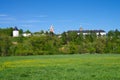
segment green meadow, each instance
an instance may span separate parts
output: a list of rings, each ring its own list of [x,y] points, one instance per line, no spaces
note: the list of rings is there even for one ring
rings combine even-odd
[[[32,56],[16,56],[4,57],[0,57],[0,80],[120,80],[120,55],[118,54],[83,54],[79,55],[50,55]]]

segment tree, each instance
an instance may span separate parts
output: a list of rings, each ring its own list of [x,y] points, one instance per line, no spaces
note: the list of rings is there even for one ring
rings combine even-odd
[[[81,45],[83,43],[84,39],[84,36],[81,32],[78,36],[77,34],[76,43],[77,44]]]
[[[61,39],[62,38],[63,45],[67,44],[68,40],[67,39],[67,33],[65,32],[63,32],[62,35]]]
[[[19,31],[19,34],[23,35],[21,34],[23,34],[23,30],[21,28]]]
[[[106,39],[103,37],[99,37],[96,41],[95,43],[96,53],[104,53],[106,45]]]
[[[13,31],[12,27],[8,28],[4,28],[2,29],[1,27],[0,32],[0,36],[12,36],[12,31]]]
[[[32,33],[28,30],[26,30],[25,33]]]
[[[77,36],[77,32],[67,32],[67,37],[69,42],[75,42],[78,35]]]
[[[78,52],[78,45],[76,45],[72,42],[69,43],[70,54],[77,54]]]
[[[11,42],[9,37],[7,36],[0,36],[0,51],[1,55],[0,53],[1,56],[6,56],[10,55],[9,51],[10,51]]]

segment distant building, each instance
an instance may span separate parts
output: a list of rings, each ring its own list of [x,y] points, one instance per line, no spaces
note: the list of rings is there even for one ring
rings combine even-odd
[[[24,37],[28,37],[32,35],[31,33],[24,33],[22,34]]]
[[[100,36],[105,36],[106,34],[107,33],[103,30],[85,30],[79,29],[81,30],[70,30],[67,32],[75,32],[79,35],[81,32],[83,35],[87,35],[93,33],[95,33],[97,36],[102,35]]]
[[[17,27],[16,26],[13,30],[13,37],[19,37],[19,31]]]

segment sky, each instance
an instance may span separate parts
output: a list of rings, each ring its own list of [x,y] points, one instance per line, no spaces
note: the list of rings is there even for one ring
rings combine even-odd
[[[56,33],[61,33],[65,31],[72,30],[79,30],[81,26],[84,30],[97,30],[101,29],[106,31],[113,30],[117,29],[120,30],[120,0],[0,0],[0,28],[4,28],[17,26],[19,29],[23,29],[24,31],[29,30],[32,32],[37,32],[43,30],[48,31],[51,25],[55,26],[54,27],[55,34]]]

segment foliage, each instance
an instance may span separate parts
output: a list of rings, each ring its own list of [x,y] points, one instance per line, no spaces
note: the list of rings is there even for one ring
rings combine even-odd
[[[32,33],[28,30],[26,30],[25,33]]]
[[[3,28],[5,29],[0,28],[0,36],[4,36],[2,35],[7,36],[12,36],[13,27],[12,29],[12,27],[10,28]]]
[[[91,32],[89,33],[91,34],[84,35],[81,33],[78,34],[77,32],[65,32],[61,34],[61,38],[60,35],[56,35],[52,33],[48,32],[45,32],[42,30],[39,32],[34,33],[34,34],[29,37],[21,37],[23,36],[17,37],[12,37],[12,28],[7,28],[5,29],[0,29],[0,54],[1,56],[16,55],[22,55],[20,56],[27,55],[40,55],[57,54],[79,54],[92,53],[90,54],[97,53],[101,54],[104,53],[116,53],[120,54],[120,31],[116,29],[117,30],[112,30],[108,32],[106,36],[97,36],[95,33]],[[20,33],[22,34],[22,29],[20,29]],[[26,32],[30,32],[28,29]]]
[[[11,54],[9,53],[10,51],[11,42],[9,37],[5,36],[0,36],[0,55],[3,56],[7,56]]]

